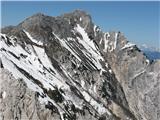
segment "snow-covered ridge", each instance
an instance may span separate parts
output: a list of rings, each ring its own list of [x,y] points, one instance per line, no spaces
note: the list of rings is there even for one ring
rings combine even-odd
[[[82,59],[81,54],[80,56],[77,50],[78,48],[88,60],[94,64],[90,64],[90,66],[91,66],[95,69],[103,70],[102,66],[101,65],[100,61],[104,61],[103,57],[101,55],[99,50],[94,43],[93,40],[92,40],[87,36],[89,35],[85,32],[84,28],[83,28],[78,24],[77,23],[77,27],[75,27],[73,31],[76,32],[77,32],[82,35],[82,39],[78,37],[76,38],[78,39],[71,38],[63,39],[59,38],[53,31],[52,34],[60,41],[61,45],[71,52],[81,63]],[[76,41],[73,48],[73,45],[68,41]],[[80,44],[85,48],[83,49],[79,48],[78,45],[79,44]],[[76,47],[77,49],[74,48]]]
[[[61,89],[67,93],[63,94],[62,94],[65,99],[65,101],[69,100],[73,102],[79,109],[83,108],[79,106],[83,106],[84,100],[80,100],[82,101],[77,103],[71,95],[70,85],[66,84],[66,80],[63,77],[53,66],[43,47],[36,46],[35,44],[39,45],[43,45],[43,44],[32,38],[29,33],[25,31],[26,34],[31,41],[35,43],[34,45],[26,44],[25,42],[25,48],[22,48],[21,45],[17,44],[18,43],[9,45],[5,42],[7,38],[5,34],[0,35],[4,37],[0,40],[0,54],[2,63],[4,68],[9,70],[13,75],[16,79],[23,79],[31,90],[38,92],[41,96],[39,98],[41,104],[47,104],[47,100],[53,103],[59,110],[61,114],[61,118],[63,119],[63,113],[65,113],[65,111],[61,108],[63,105],[61,107],[50,98],[44,91],[44,89],[49,90],[56,90],[56,88]],[[102,57],[92,41],[88,37],[87,33],[85,33],[84,29],[79,27],[77,30],[83,37],[83,39],[77,38],[78,42],[83,45],[84,49],[83,53],[86,58],[93,62],[95,69],[98,69],[102,71],[105,71],[100,62],[100,60],[103,61],[103,57]],[[96,111],[100,114],[106,113],[110,114],[107,108],[103,107],[103,104],[98,103],[98,102],[92,98],[87,92],[86,91],[84,95],[84,86],[85,84],[83,80],[82,85],[83,83],[82,88],[77,88],[81,93],[86,101],[90,103]],[[75,39],[71,38],[65,39],[61,39],[53,32],[51,33],[60,41],[61,45],[71,52],[81,63],[82,60],[80,56],[72,47],[69,41],[75,41]],[[59,66],[62,68],[62,72],[69,78],[71,77],[67,71],[63,66]],[[8,39],[12,43],[16,42],[12,39],[17,37],[13,37]],[[86,93],[91,99],[89,101],[86,97]],[[76,84],[71,80],[70,78],[71,84]],[[88,44],[88,40],[91,43],[93,44]],[[96,90],[93,91],[96,92]]]
[[[65,82],[64,80],[59,74],[53,67],[51,64],[49,59],[44,51],[44,49],[36,46],[32,46],[33,50],[30,49],[31,51],[30,55],[29,53],[28,53],[19,45],[18,44],[15,46],[10,45],[10,46],[5,43],[5,39],[2,39],[0,42],[0,54],[2,63],[4,68],[9,70],[13,75],[16,79],[23,79],[27,85],[30,89],[39,93],[44,98],[39,99],[41,103],[48,103],[45,101],[49,101],[51,102],[55,105],[56,103],[47,96],[45,98],[44,95],[45,94],[43,90],[44,88],[48,90],[51,89],[51,90],[55,90],[55,87],[60,88],[64,89],[62,90],[69,89],[69,87]],[[36,80],[40,82],[41,83],[36,83],[35,79]],[[21,55],[25,56],[26,57],[21,57]],[[25,76],[28,74],[30,76]],[[30,45],[26,46],[26,47],[30,46],[31,47]],[[61,109],[58,110],[62,111]],[[17,57],[14,56],[16,55]],[[52,68],[52,72],[51,70]]]
[[[39,45],[43,45],[43,43],[42,42],[35,39],[30,35],[30,33],[25,30],[23,30],[29,39],[34,43],[38,44]]]
[[[15,64],[20,68],[24,70],[30,74],[36,79],[38,80],[42,80],[41,82],[48,90],[49,88],[53,89],[53,87],[48,83],[52,83],[53,84],[51,81],[49,82],[49,80],[53,80],[51,79],[58,80],[54,84],[57,83],[57,86],[63,86],[64,84],[60,82],[57,82],[61,79],[62,79],[58,74],[58,73],[52,66],[49,59],[44,51],[44,49],[36,46],[33,46],[33,49],[30,54],[28,53],[19,45],[13,47],[11,44],[11,46],[7,46],[4,42],[3,39],[1,42],[0,40],[2,47],[1,45],[1,50],[2,48],[8,51],[1,51],[2,59],[2,62],[5,66],[5,62],[8,61],[12,61],[13,65]],[[56,73],[55,75],[49,70],[51,69]],[[27,57],[21,57],[21,55],[25,56]],[[17,57],[13,56],[14,53]],[[3,59],[7,59],[6,61],[4,60]],[[11,68],[6,67],[9,69]],[[17,59],[18,58],[20,59]],[[49,71],[51,72],[48,72]]]

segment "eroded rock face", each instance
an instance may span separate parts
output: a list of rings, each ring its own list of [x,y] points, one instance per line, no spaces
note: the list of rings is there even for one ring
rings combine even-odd
[[[45,120],[43,119],[50,120],[60,120],[60,116],[56,108],[53,105],[52,110],[51,110],[44,105],[45,104],[40,104],[40,102],[38,100],[38,95],[36,92],[29,89],[28,88],[23,80],[19,79],[18,80],[14,78],[12,74],[8,71],[4,69],[0,69],[1,87],[0,91],[1,95],[0,101],[0,109],[1,117],[0,115],[1,120],[8,120],[15,119],[27,120],[31,119],[36,120]]]
[[[159,105],[160,97],[159,91],[160,93],[160,83],[159,85],[160,80],[159,75],[160,77],[160,62],[159,60],[152,62],[154,61],[149,61],[147,57],[134,45],[132,44],[124,45],[122,44],[126,41],[122,34],[118,34],[120,35],[117,37],[118,45],[121,46],[125,46],[123,47],[117,47],[115,50],[108,53],[105,58],[106,58],[111,66],[111,67],[115,74],[117,79],[120,83],[123,88],[125,95],[126,98],[128,102],[130,110],[134,113],[137,119],[150,120],[154,119],[157,120],[160,118],[160,109]]]
[[[159,120],[159,102],[159,73],[160,65],[159,61],[153,63],[147,59],[145,55],[134,45],[128,42],[127,40],[121,32],[109,32],[105,33],[101,31],[99,27],[93,24],[90,16],[85,12],[77,10],[76,11],[56,17],[47,16],[40,13],[34,15],[28,18],[18,25],[9,29],[2,30],[6,34],[1,34],[0,53],[2,86],[1,93],[1,118],[6,119],[29,119],[44,120],[42,119],[55,120],[116,120],[120,119],[125,120],[152,120],[150,119]]]

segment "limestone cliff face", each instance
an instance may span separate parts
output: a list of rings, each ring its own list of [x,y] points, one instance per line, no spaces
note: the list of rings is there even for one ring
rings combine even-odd
[[[160,79],[160,62],[159,60],[153,61],[149,61],[147,57],[144,54],[144,53],[139,50],[136,45],[129,43],[123,35],[122,33],[118,33],[117,38],[117,44],[116,42],[117,47],[112,51],[110,52],[104,53],[105,58],[109,63],[117,79],[120,83],[124,91],[126,99],[127,99],[130,110],[134,113],[137,119],[151,120],[153,119],[158,120],[160,117],[160,108],[159,104],[160,98],[160,83],[159,85]],[[109,38],[109,41],[112,41],[112,38]]]
[[[121,32],[104,32],[92,22],[91,17],[85,12],[77,10],[76,11],[56,17],[47,16],[40,13],[34,15],[28,18],[18,25],[2,29],[0,50],[1,72],[1,105],[0,118],[4,120],[13,119],[25,119],[42,120],[46,119],[51,120],[112,120],[136,120],[159,120],[160,108],[159,103],[160,99],[159,90],[160,86],[159,81],[160,61],[151,62],[147,58],[134,44],[129,43]]]

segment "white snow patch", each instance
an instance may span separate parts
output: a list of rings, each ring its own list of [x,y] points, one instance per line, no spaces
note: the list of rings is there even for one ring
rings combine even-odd
[[[83,91],[82,93],[86,101],[90,103],[94,108],[95,109],[96,109],[99,114],[103,114],[107,112],[109,116],[110,115],[112,114],[103,106],[104,105],[99,103],[91,97],[87,92]]]
[[[70,37],[67,37],[67,40],[70,41],[74,41],[76,40]]]
[[[109,69],[109,72],[112,73],[112,71],[113,70]]]
[[[96,37],[97,33],[96,35],[96,30],[97,26],[95,24],[94,26],[94,34]]]
[[[81,33],[82,37],[83,37],[83,41],[85,41],[87,45],[88,43],[91,48],[92,46],[92,49],[96,50],[96,48],[92,40],[89,39],[88,35],[85,31],[84,28],[82,28],[78,23],[76,28],[75,26],[75,30],[80,33]]]
[[[81,85],[84,89],[85,84],[84,80],[81,80]]]
[[[44,66],[49,69],[49,68],[53,69],[52,65],[48,57],[45,52],[44,48],[39,47],[35,46],[33,46],[35,51],[36,51],[36,54],[37,52],[38,57]]]
[[[95,66],[99,69],[102,69],[102,67],[99,61],[99,60],[103,60],[103,59],[99,52],[97,50],[96,52],[92,49],[91,48],[89,45],[78,37],[77,38],[79,42],[80,43],[84,46],[86,50],[82,50],[82,51],[86,56],[87,58],[91,60],[94,64],[95,65],[94,67],[91,63],[90,65],[94,68]]]
[[[118,33],[115,33],[115,38],[114,45],[114,49],[116,49],[117,41]]]
[[[127,117],[127,120],[133,120],[131,118]]]
[[[101,30],[98,26],[96,29],[96,32],[102,31]]]
[[[10,71],[15,78],[16,79],[23,79],[26,83],[29,89],[40,93],[40,95],[43,95],[44,93],[41,87],[34,83],[34,80],[27,78],[17,67],[21,68],[22,69],[28,73],[34,78],[38,80],[42,83],[43,87],[47,89],[54,89],[53,86],[58,86],[58,88],[62,88],[66,90],[70,88],[69,87],[65,82],[65,80],[61,78],[61,77],[53,66],[52,66],[50,61],[44,50],[44,48],[38,47],[36,46],[26,45],[26,49],[29,48],[29,53],[26,52],[21,46],[17,44],[17,45],[13,47],[12,45],[9,46],[5,44],[5,40],[0,40],[0,49],[4,48],[7,51],[0,51],[0,57],[2,61],[4,68]],[[47,104],[49,100],[50,101],[57,107],[59,112],[60,112],[61,118],[63,120],[63,114],[64,112],[62,108],[60,107],[52,100],[47,96],[43,98],[40,96],[39,95],[39,100],[41,104]],[[56,74],[51,73],[47,70],[43,68],[44,65],[47,69],[49,68],[53,69],[53,70]],[[9,51],[10,51],[18,57],[19,57],[21,58],[19,59],[15,58],[13,55],[8,52]],[[27,56],[26,58],[20,57],[20,56],[21,53]],[[6,97],[6,93],[4,91],[2,95],[4,99]],[[38,59],[40,59],[41,62],[40,63]]]
[[[95,24],[94,26],[94,32],[96,32],[96,30],[97,26]]]
[[[70,20],[68,20],[69,24],[71,23]]]
[[[94,85],[93,90],[96,94],[96,85]]]
[[[103,39],[101,38],[100,42],[98,43],[101,44],[102,44]]]
[[[90,95],[86,92],[84,90],[82,93],[85,99],[85,100],[89,102],[91,99]]]
[[[147,58],[146,61],[146,62],[148,66],[150,62]]]
[[[129,42],[128,43],[124,45],[125,46],[121,48],[121,50],[129,48],[134,46],[136,45]]]
[[[54,89],[53,86],[57,86],[58,88],[63,87],[65,87],[65,89],[68,89],[68,85],[65,84],[65,82],[55,69],[52,67],[51,62],[50,62],[48,57],[45,53],[44,49],[36,46],[30,47],[33,49],[30,49],[30,53],[28,53],[22,48],[18,45],[13,47],[14,46],[8,46],[3,42],[5,41],[0,41],[1,45],[2,44],[1,48],[5,48],[7,52],[3,51],[0,51],[2,57],[2,62],[5,68],[12,72],[16,79],[17,78],[22,78],[28,82],[28,78],[27,78],[13,65],[15,64],[20,68],[27,72],[29,74],[34,78],[38,80],[44,85],[46,89]],[[19,57],[21,58],[19,59],[15,58],[13,55],[8,52],[9,51],[10,51],[18,57]],[[26,58],[20,57],[20,55],[22,53],[28,57]],[[53,72],[49,72],[51,70],[47,68],[51,68],[55,73],[54,75]],[[45,66],[49,71],[48,71],[42,67]],[[35,91],[37,88],[38,87],[35,87]],[[38,60],[39,58],[40,60],[40,61]],[[32,82],[31,83],[32,85]],[[64,86],[65,85],[67,86]]]
[[[109,40],[107,39],[111,36],[110,35],[108,32],[104,34],[104,47],[103,51],[106,52],[107,52],[109,46],[108,45]],[[107,38],[106,39],[106,37],[107,37]]]
[[[30,40],[35,43],[39,45],[43,45],[44,44],[40,41],[38,41],[31,36],[27,31],[23,30]]]
[[[79,43],[82,44],[85,49],[86,50],[82,50],[82,51],[86,56],[87,58],[91,60],[98,69],[102,69],[102,67],[99,61],[100,60],[104,61],[102,60],[104,60],[100,53],[97,49],[92,40],[89,39],[88,35],[85,31],[84,28],[82,28],[78,23],[76,28],[75,26],[75,30],[81,34],[83,39],[79,39],[81,38],[77,37]],[[93,69],[94,67],[91,63],[91,66],[93,66]]]
[[[4,68],[9,70],[13,75],[15,78],[15,79],[19,79],[22,78],[26,83],[28,87],[29,88],[34,91],[36,91],[41,93],[44,91],[40,88],[38,88],[40,87],[32,82],[27,78],[20,72],[19,72],[10,60],[7,59],[9,58],[6,58],[3,54],[1,58]]]
[[[100,75],[102,75],[102,73],[106,71],[106,70],[102,68],[100,71]]]
[[[99,104],[98,102],[93,99],[91,99],[90,102],[91,105],[97,110],[99,114],[103,114],[107,112],[110,116],[112,114],[102,105],[104,104]]]
[[[82,18],[80,16],[80,21],[82,21]]]
[[[0,41],[0,48],[4,48],[4,49],[14,53],[17,57],[22,53],[25,55],[29,54],[19,45],[14,46],[10,45],[12,46],[5,45],[7,44],[3,41]],[[12,40],[12,39],[11,38],[11,40]]]
[[[6,95],[6,92],[4,90],[2,93],[2,99],[5,99]]]
[[[108,68],[108,63],[105,63],[106,68]]]
[[[81,60],[77,54],[79,53],[77,53],[70,48],[72,46],[69,46],[69,45],[65,39],[61,39],[53,32],[51,33],[60,41],[61,45],[71,52],[71,54],[75,56],[80,62]],[[70,38],[69,37],[69,39],[70,39]]]
[[[3,36],[5,40],[7,39],[6,35],[1,33],[0,32],[0,36]]]

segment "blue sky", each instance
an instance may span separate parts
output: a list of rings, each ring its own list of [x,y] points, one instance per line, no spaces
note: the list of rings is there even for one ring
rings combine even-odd
[[[2,10],[1,14],[2,18],[2,27],[9,25],[16,25],[22,21],[26,18],[38,12],[41,12],[48,15],[55,16],[68,12],[70,12],[76,9],[80,9],[86,11],[91,15],[93,20],[95,24],[99,25],[103,31],[119,31],[123,32],[128,39],[130,41],[139,45],[143,44],[147,44],[147,45],[156,47],[160,47],[160,22],[159,24],[160,16],[160,2],[140,2],[136,1],[132,2],[127,1],[123,2],[107,1],[103,1],[99,2],[94,1],[86,2],[72,2],[74,1],[66,2],[53,2],[49,1],[45,2],[28,2],[11,2],[3,1],[1,5],[1,10]]]

